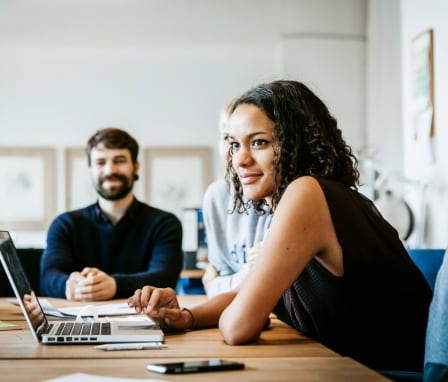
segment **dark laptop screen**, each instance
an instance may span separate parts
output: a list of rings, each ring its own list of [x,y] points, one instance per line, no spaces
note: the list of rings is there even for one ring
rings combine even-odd
[[[13,290],[19,303],[20,304],[28,322],[33,328],[37,337],[41,329],[47,325],[47,320],[26,275],[19,258],[15,247],[8,231],[0,231],[0,259]]]

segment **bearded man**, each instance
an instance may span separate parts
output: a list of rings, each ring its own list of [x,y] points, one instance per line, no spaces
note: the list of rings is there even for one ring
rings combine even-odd
[[[125,131],[117,128],[106,128],[96,132],[88,141],[86,150],[89,170],[98,196],[97,202],[84,208],[62,213],[52,223],[47,234],[47,244],[41,260],[40,295],[64,298],[74,301],[96,301],[127,297],[133,294],[136,289],[148,284],[175,288],[182,268],[182,227],[178,218],[173,214],[150,206],[136,199],[133,190],[134,183],[138,178],[140,164],[138,158],[139,145],[136,140]]]

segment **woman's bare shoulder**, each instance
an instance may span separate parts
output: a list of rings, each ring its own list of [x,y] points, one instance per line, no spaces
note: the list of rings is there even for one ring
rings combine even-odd
[[[288,186],[285,191],[284,195],[287,199],[292,197],[294,198],[305,199],[309,200],[310,198],[313,199],[316,197],[320,198],[324,195],[321,187],[318,181],[314,177],[310,176],[302,176],[292,181]]]

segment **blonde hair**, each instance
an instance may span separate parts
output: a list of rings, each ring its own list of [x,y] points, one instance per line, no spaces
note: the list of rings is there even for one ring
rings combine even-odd
[[[221,133],[227,130],[228,130],[229,121],[232,108],[237,98],[234,98],[222,109],[220,113],[219,124],[219,129]]]
[[[219,153],[224,162],[227,163],[228,159],[228,150],[227,139],[229,131],[229,124],[230,114],[234,104],[237,98],[233,98],[220,112],[219,125]]]

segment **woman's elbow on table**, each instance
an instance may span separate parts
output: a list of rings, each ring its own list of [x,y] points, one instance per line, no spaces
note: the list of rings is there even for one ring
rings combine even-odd
[[[228,317],[221,317],[219,324],[220,330],[225,342],[229,345],[240,345],[256,341],[260,337],[261,330],[256,330],[248,325],[243,323],[237,319],[232,319]]]

